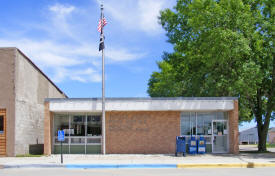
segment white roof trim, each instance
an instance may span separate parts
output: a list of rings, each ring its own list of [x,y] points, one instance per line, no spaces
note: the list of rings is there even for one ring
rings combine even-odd
[[[168,99],[139,99],[135,100],[131,99],[116,99],[110,100],[106,99],[105,110],[108,111],[228,111],[234,109],[234,100],[186,100],[174,99],[176,100]],[[60,101],[49,101],[49,110],[55,112],[101,112],[102,104],[100,99],[67,99]]]

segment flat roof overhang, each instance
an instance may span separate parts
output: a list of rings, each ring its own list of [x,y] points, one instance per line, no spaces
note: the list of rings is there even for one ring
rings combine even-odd
[[[105,98],[105,111],[229,111],[234,109],[234,101],[239,99],[236,97],[178,97],[174,98]],[[52,112],[102,112],[102,103],[101,98],[49,98],[44,101],[49,103],[49,110]]]

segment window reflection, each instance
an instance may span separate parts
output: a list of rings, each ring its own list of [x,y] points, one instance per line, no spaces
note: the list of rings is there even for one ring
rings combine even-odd
[[[69,136],[69,116],[67,115],[55,115],[54,120],[54,126],[55,136],[59,135],[58,134],[58,130],[64,130],[65,136]]]
[[[188,112],[184,112],[182,113],[181,114],[181,135],[190,135],[190,130],[191,132],[190,127],[190,113]]]
[[[197,113],[197,125],[198,130],[197,135],[211,135],[212,133],[211,124],[213,119],[215,119],[215,113],[211,112],[200,112],[202,113]]]
[[[87,136],[100,136],[101,134],[101,120],[100,116],[87,116]]]
[[[53,126],[54,133],[54,153],[60,153],[60,142],[57,140],[58,130],[63,130],[65,134],[64,148],[67,152],[72,154],[81,153],[99,153],[101,150],[101,115],[73,114],[54,114],[54,128]]]
[[[181,131],[181,135],[185,136],[198,135],[203,135],[209,143],[211,143],[210,138],[211,140],[212,130],[212,120],[226,120],[228,119],[228,115],[227,112],[182,112],[181,115],[180,127]],[[221,128],[226,130],[226,126],[225,126]]]
[[[72,119],[73,119],[71,123],[71,127],[73,130],[73,134],[72,132],[71,136],[86,136],[85,133],[85,116],[83,115],[74,115]]]

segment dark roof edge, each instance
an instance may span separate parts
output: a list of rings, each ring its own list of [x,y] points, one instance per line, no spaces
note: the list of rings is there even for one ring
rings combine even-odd
[[[9,48],[13,48],[19,52],[23,57],[25,57],[26,60],[35,68],[51,83],[61,94],[65,95],[66,98],[68,98],[68,97],[56,84],[51,81],[47,75],[42,72],[43,71],[39,69],[38,66],[37,66],[32,62],[30,58],[29,58],[19,49],[15,47],[7,47]]]
[[[143,100],[238,100],[238,97],[151,97],[153,98],[149,97],[111,97],[109,98],[104,98],[107,100]],[[92,100],[96,101],[97,100],[101,100],[101,98],[47,98],[46,97],[45,102],[56,101],[79,101],[84,100],[82,101]]]

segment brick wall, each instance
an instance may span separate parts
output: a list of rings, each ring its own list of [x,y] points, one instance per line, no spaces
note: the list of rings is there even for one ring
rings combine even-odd
[[[175,144],[176,136],[180,135],[180,112],[171,112],[173,111],[159,112],[140,111],[138,112],[106,112],[106,153],[110,154],[113,153],[142,153],[146,154],[159,153],[175,153]]]
[[[236,100],[234,100],[234,109],[231,111],[229,111],[229,152],[233,154],[238,154],[239,152],[239,141],[238,136],[239,138],[238,123],[239,118],[238,115],[238,101]]]
[[[44,154],[46,155],[50,155],[52,151],[52,135],[53,137],[52,133],[53,119],[53,113],[49,111],[49,103],[47,102],[45,102],[44,111],[45,111],[44,114]]]

